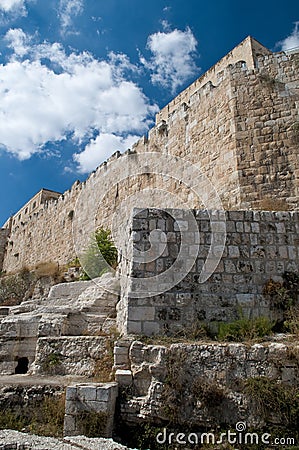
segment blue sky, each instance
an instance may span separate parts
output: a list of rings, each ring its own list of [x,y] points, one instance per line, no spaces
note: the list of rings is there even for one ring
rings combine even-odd
[[[298,1],[287,0],[281,5],[268,0],[245,2],[236,1],[164,0],[0,0],[0,224],[19,209],[27,200],[43,187],[63,192],[77,179],[84,180],[88,173],[115,151],[128,148],[153,125],[155,112],[215,63],[249,34],[273,51],[299,46],[299,14]]]

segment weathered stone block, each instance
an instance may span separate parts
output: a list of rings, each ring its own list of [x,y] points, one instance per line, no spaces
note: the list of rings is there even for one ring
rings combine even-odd
[[[76,430],[76,421],[74,416],[66,414],[64,418],[64,435],[67,436],[74,435],[74,434]]]
[[[146,306],[142,307],[130,307],[128,313],[128,318],[130,321],[134,321],[143,320],[148,321],[154,320],[155,316],[155,308],[151,306]]]
[[[143,333],[147,336],[149,336],[157,334],[160,332],[160,328],[159,324],[153,321],[152,322],[146,321],[143,324]]]
[[[125,370],[117,369],[115,375],[115,379],[119,386],[130,386],[132,383],[132,372],[129,370]]]

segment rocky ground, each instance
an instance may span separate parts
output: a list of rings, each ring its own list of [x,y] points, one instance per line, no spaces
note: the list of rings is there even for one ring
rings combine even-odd
[[[59,439],[50,437],[43,437],[19,432],[11,430],[0,430],[0,450],[76,450],[129,450],[128,447],[123,446],[115,442],[111,439],[97,438],[88,438],[83,436],[67,437]]]

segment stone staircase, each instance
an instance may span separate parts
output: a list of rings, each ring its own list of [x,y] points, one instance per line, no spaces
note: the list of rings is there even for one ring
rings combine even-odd
[[[40,348],[45,348],[45,343],[40,347],[39,340],[61,339],[68,341],[70,336],[80,336],[83,340],[95,336],[102,336],[109,333],[112,328],[116,329],[116,307],[119,297],[118,283],[116,278],[108,272],[101,277],[93,280],[58,284],[53,286],[50,291],[48,297],[28,300],[17,306],[6,308],[0,316],[0,374],[14,374],[18,359],[26,357],[29,362],[29,372],[34,373],[36,369],[34,362],[41,358],[37,353]],[[96,359],[100,357],[99,351],[95,351]],[[85,358],[84,351],[79,358]]]

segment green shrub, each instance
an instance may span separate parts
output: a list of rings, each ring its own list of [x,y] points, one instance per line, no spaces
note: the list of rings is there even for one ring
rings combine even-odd
[[[103,228],[99,228],[92,237],[91,242],[89,246],[81,257],[81,260],[84,271],[83,275],[79,278],[82,280],[86,280],[98,277],[110,269],[111,266],[114,270],[116,268],[118,255],[117,250],[112,240],[111,231]]]
[[[272,329],[275,324],[265,317],[257,317],[259,318],[252,319],[242,318],[234,322],[230,323],[224,323],[220,324],[218,335],[219,340],[226,341],[243,341],[261,338],[268,335],[272,333]]]
[[[60,374],[61,370],[62,370],[61,363],[62,356],[60,353],[54,352],[49,354],[48,354],[42,364],[42,371],[50,374]]]

